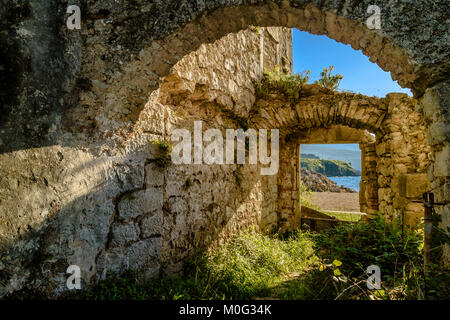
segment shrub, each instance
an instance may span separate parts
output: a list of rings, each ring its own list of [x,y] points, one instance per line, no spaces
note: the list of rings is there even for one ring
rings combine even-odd
[[[423,275],[423,239],[420,232],[406,230],[402,233],[399,222],[390,223],[380,216],[376,219],[365,223],[344,224],[327,231],[313,235],[315,252],[322,261],[322,265],[305,276],[300,286],[294,286],[287,292],[293,296],[303,293],[303,298],[312,299],[420,299],[429,298],[438,299],[442,298],[447,299],[449,295],[448,285],[449,281],[449,270],[434,264],[428,276]],[[376,265],[380,267],[382,282],[382,289],[373,291],[367,289],[366,284],[367,277],[366,270],[369,265]],[[311,286],[316,285],[320,283],[321,290],[311,290]],[[336,260],[339,265],[335,265]]]
[[[325,68],[321,73],[321,78],[313,83],[329,89],[332,90],[337,90],[343,78],[343,76],[339,74],[335,75],[331,75],[331,72],[335,69],[333,68],[335,67],[331,66],[329,68]]]
[[[164,171],[166,170],[171,161],[171,156],[172,146],[169,142],[165,141],[163,141],[155,140],[151,143],[158,146],[160,155],[151,161],[152,162],[153,162]]]
[[[262,81],[255,83],[256,95],[263,97],[267,97],[272,90],[280,91],[285,94],[288,98],[295,99],[299,99],[299,94],[301,87],[309,81],[309,75],[310,71],[308,70],[302,73],[292,74],[285,73],[280,71],[277,68],[273,71],[264,71],[264,73]]]

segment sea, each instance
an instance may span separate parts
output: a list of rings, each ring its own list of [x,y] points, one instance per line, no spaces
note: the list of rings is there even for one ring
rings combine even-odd
[[[328,177],[328,178],[336,183],[341,186],[341,185],[359,192],[360,188],[360,186],[361,176],[342,176],[338,177]]]

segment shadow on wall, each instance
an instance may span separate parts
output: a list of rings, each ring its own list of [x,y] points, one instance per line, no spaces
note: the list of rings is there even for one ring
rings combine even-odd
[[[182,166],[170,165],[165,173],[153,161],[160,152],[151,141],[155,137],[147,134],[147,143],[139,150],[122,156],[95,158],[87,153],[66,148],[60,148],[57,168],[33,167],[34,184],[23,186],[29,190],[29,197],[39,197],[29,213],[36,215],[29,222],[27,230],[20,230],[21,222],[16,213],[17,209],[12,208],[5,220],[8,225],[1,232],[16,230],[19,235],[10,233],[2,239],[0,258],[0,296],[22,289],[29,293],[51,297],[66,291],[67,267],[76,264],[81,268],[83,285],[104,276],[110,271],[122,272],[128,269],[140,269],[147,277],[156,276],[164,264],[167,273],[175,273],[180,270],[183,261],[197,248],[207,248],[239,230],[250,227],[258,222],[259,205],[265,202],[256,168],[250,167],[243,172],[248,178],[238,186],[234,173],[239,165],[231,165],[227,167],[202,165]],[[84,161],[83,165],[69,168],[77,158]],[[15,219],[19,229],[12,228]],[[192,182],[187,185],[188,177]]]

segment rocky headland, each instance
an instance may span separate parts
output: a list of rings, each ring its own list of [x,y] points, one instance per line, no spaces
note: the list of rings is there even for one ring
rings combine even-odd
[[[356,193],[357,191],[341,186],[340,186],[331,180],[326,176],[322,174],[303,168],[301,170],[301,180],[304,185],[310,190],[314,192],[341,192]]]

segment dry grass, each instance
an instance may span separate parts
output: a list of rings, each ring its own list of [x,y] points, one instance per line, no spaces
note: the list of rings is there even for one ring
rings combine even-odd
[[[325,192],[313,192],[311,201],[313,205],[317,207],[322,211],[333,211],[356,212],[360,212],[359,197],[359,193],[347,193]]]

